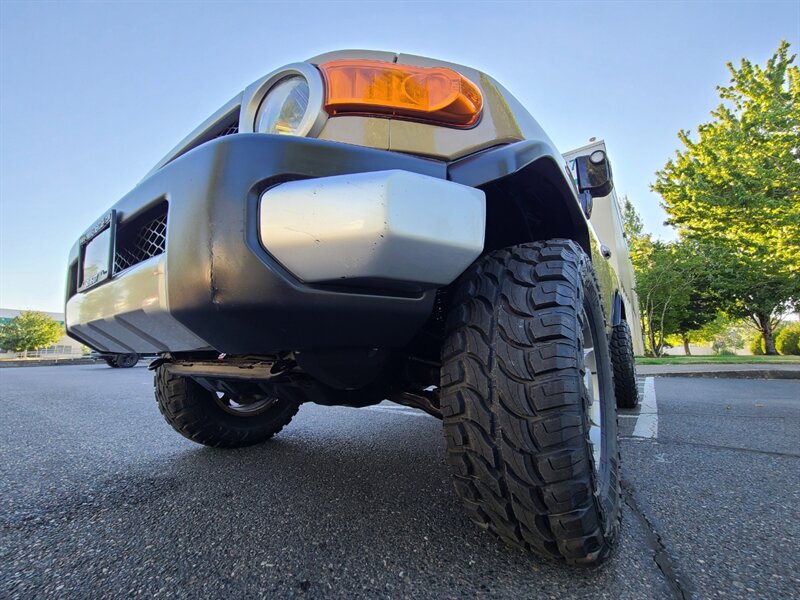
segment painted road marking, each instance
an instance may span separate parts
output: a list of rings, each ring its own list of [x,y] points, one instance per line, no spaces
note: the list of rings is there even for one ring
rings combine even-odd
[[[643,395],[639,415],[632,434],[633,437],[657,439],[658,433],[658,413],[654,382],[654,377],[647,377],[644,382]]]
[[[389,413],[407,415],[405,416],[426,417],[431,416],[426,413],[414,408],[401,406],[401,405],[395,406],[383,406],[378,405],[374,406],[366,407],[367,410]]]

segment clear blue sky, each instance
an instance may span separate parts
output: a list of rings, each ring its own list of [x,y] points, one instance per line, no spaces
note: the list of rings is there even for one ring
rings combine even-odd
[[[702,123],[718,102],[714,85],[727,83],[726,61],[747,57],[762,64],[786,38],[797,52],[800,38],[800,2],[720,2],[404,3],[114,2],[0,2],[0,307],[61,311],[68,248],[90,223],[130,189],[175,144],[219,106],[258,77],[282,65],[337,48],[373,48],[427,55],[473,66],[491,74],[513,92],[546,129],[562,152],[585,144],[592,135],[607,140],[618,189],[633,200],[650,231],[669,238],[657,197],[648,190],[654,174],[678,147],[676,131]]]

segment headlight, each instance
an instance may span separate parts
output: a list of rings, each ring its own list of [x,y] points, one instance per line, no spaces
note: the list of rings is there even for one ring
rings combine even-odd
[[[322,76],[317,68],[310,63],[302,62],[284,66],[255,82],[243,92],[239,131],[243,133],[260,133],[290,135],[301,137],[316,137],[325,125],[328,116],[323,107],[324,99],[324,88]]]
[[[302,75],[290,75],[276,83],[269,91],[260,106],[256,117],[255,128],[256,132],[289,135],[297,135],[301,127],[309,107],[309,84]]]

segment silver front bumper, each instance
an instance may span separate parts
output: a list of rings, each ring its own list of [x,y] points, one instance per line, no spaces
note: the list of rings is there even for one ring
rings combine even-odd
[[[262,245],[299,280],[311,283],[369,280],[412,282],[426,288],[446,286],[455,280],[483,251],[485,230],[485,194],[480,190],[441,179],[399,170],[344,175],[284,183],[264,192],[260,200],[259,232]]]
[[[163,254],[151,258],[127,270],[111,281],[90,290],[76,294],[67,301],[65,315],[69,329],[101,351],[118,353],[154,353],[168,351],[187,351],[208,348],[208,344],[193,334],[170,315],[167,304],[166,283],[166,258]]]
[[[482,191],[444,180],[403,171],[386,171],[319,178],[280,184],[261,195],[258,219],[258,243],[296,277],[286,286],[266,295],[247,292],[251,283],[288,279],[273,273],[264,261],[256,264],[262,271],[233,269],[226,276],[219,271],[230,264],[224,257],[252,251],[239,236],[232,236],[227,246],[209,245],[209,256],[186,253],[185,248],[203,238],[197,227],[223,230],[226,213],[218,213],[211,224],[194,210],[171,222],[165,252],[150,258],[84,291],[78,291],[66,301],[66,322],[69,332],[99,351],[121,353],[187,352],[210,349],[212,344],[202,338],[213,335],[224,319],[241,318],[244,326],[253,322],[254,315],[234,316],[243,308],[271,316],[270,331],[287,329],[280,347],[288,350],[298,334],[284,324],[285,315],[300,317],[300,324],[319,319],[319,311],[330,308],[334,315],[343,308],[374,305],[386,311],[385,319],[406,317],[421,304],[420,297],[366,295],[359,283],[381,286],[381,282],[409,283],[422,292],[451,283],[483,251],[486,200]],[[211,306],[202,312],[204,335],[198,336],[183,323],[173,291],[183,293],[183,302],[200,306],[212,297]],[[197,267],[211,256],[215,280],[206,280]],[[327,282],[345,285],[324,291],[305,285]],[[225,353],[235,341],[212,345]],[[353,327],[359,326],[360,313],[353,309]],[[374,312],[364,311],[366,318],[376,318]],[[344,345],[353,344],[352,340],[342,339]],[[182,252],[182,261],[172,260]],[[168,273],[168,265],[179,265]]]

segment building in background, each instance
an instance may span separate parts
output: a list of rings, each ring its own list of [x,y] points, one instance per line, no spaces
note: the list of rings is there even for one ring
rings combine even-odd
[[[67,337],[65,332],[62,337],[56,344],[38,351],[28,351],[28,357],[48,357],[52,358],[71,357],[79,357],[89,350],[77,341]],[[22,310],[0,308],[0,324],[5,323],[9,321],[20,314]],[[64,314],[44,311],[36,311],[46,314],[64,326]],[[0,350],[0,358],[13,358],[17,357],[19,353]]]

